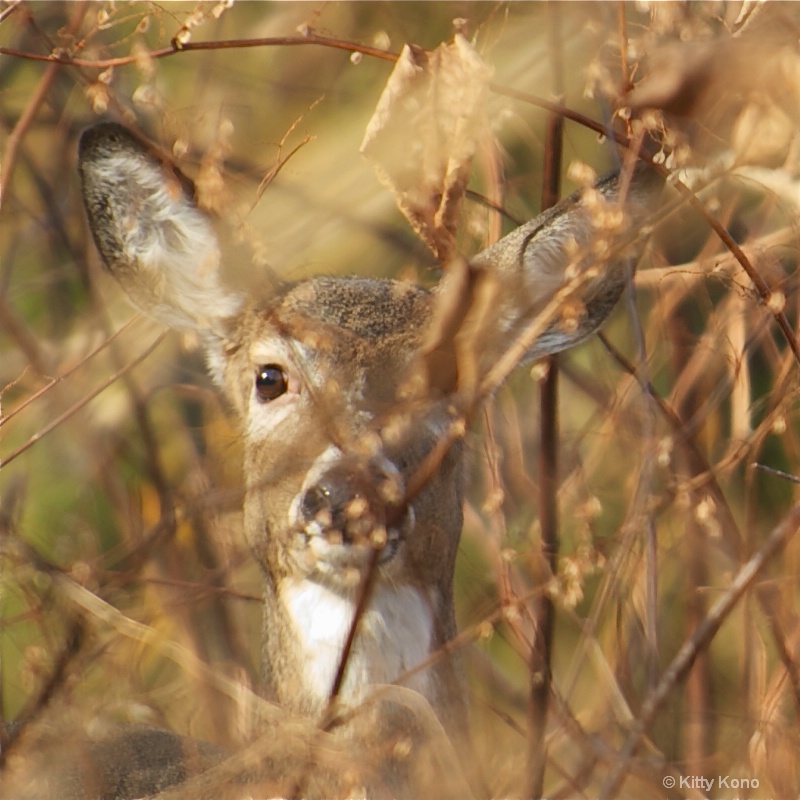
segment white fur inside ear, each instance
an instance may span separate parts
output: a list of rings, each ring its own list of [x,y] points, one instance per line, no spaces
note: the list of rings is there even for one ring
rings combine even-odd
[[[109,204],[115,211],[115,225],[122,258],[129,268],[116,271],[116,275],[137,307],[169,326],[219,331],[219,321],[234,316],[242,307],[243,297],[225,289],[219,279],[220,251],[216,236],[209,221],[186,196],[175,177],[165,174],[161,167],[139,152],[121,152],[95,161],[92,166],[97,178],[113,193],[115,183],[118,188],[118,197],[109,197]]]

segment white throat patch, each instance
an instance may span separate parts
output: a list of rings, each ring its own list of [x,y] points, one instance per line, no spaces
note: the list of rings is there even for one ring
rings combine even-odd
[[[376,589],[366,612],[360,622],[359,632],[351,652],[341,696],[345,702],[357,702],[362,699],[369,685],[391,683],[410,669],[423,662],[431,654],[433,623],[430,605],[417,589],[407,586],[398,588],[384,587]],[[354,614],[355,602],[314,581],[287,581],[281,589],[281,599],[291,618],[300,644],[305,685],[324,703],[329,696]],[[430,679],[426,670],[403,683],[432,701]]]

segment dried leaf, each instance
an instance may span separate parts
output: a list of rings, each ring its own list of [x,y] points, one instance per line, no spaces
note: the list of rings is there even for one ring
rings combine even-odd
[[[405,46],[389,79],[367,128],[361,150],[372,163],[381,181],[394,192],[399,207],[419,235],[442,263],[446,262],[452,253],[460,209],[477,145],[488,129],[485,123],[485,100],[492,72],[468,41],[458,34],[452,44],[442,45],[430,54],[413,46]]]

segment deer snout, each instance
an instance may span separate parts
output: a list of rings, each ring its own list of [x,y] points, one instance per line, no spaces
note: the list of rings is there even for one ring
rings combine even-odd
[[[331,545],[353,546],[358,545],[382,549],[381,562],[386,563],[396,554],[400,540],[413,528],[413,510],[404,503],[404,487],[398,471],[390,463],[370,464],[368,468],[359,468],[344,461],[329,466],[304,488],[296,508],[299,523],[309,537],[321,536]]]

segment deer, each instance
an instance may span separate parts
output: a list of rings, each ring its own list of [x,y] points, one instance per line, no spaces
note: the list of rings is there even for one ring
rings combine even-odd
[[[445,652],[456,635],[453,581],[462,523],[464,421],[510,372],[485,381],[516,346],[514,362],[529,362],[573,347],[591,336],[611,313],[629,278],[629,263],[639,255],[639,230],[652,209],[659,178],[640,166],[599,181],[589,193],[578,193],[522,225],[470,259],[455,259],[433,289],[389,278],[316,276],[293,282],[266,280],[245,293],[225,285],[221,244],[208,217],[195,202],[191,182],[152,145],[114,121],[85,130],[79,144],[79,171],[89,227],[103,263],[136,308],[169,328],[195,332],[202,343],[211,377],[232,408],[244,439],[243,534],[263,574],[262,697],[330,731],[336,714],[345,747],[392,741],[401,733],[424,750],[426,741],[415,708],[427,708],[459,753],[468,752],[468,713],[464,680],[458,656]],[[122,732],[122,743],[134,741],[138,759],[105,754],[115,780],[96,794],[74,783],[58,797],[128,799],[163,792],[159,797],[240,797],[232,787],[179,794],[188,773],[170,765],[187,757],[185,740],[165,731]],[[356,796],[375,798],[424,796],[405,762],[390,749]],[[354,787],[330,771],[317,780],[278,789],[276,796],[351,796]],[[400,684],[414,703],[376,701],[371,712],[356,713],[382,687]],[[618,211],[613,247],[594,247],[608,209]],[[222,757],[192,749],[204,769]],[[121,775],[132,761],[146,765],[133,780]]]

